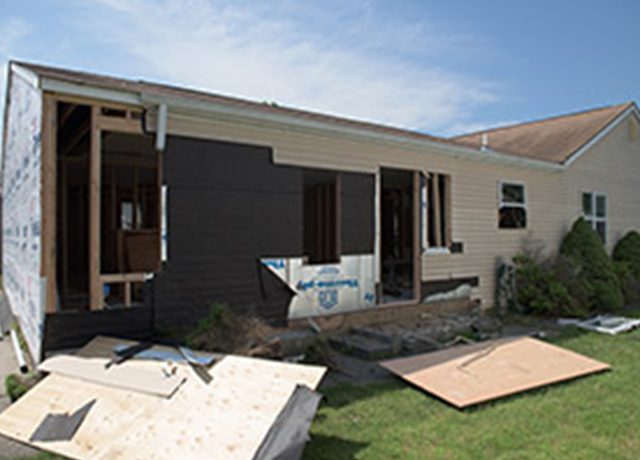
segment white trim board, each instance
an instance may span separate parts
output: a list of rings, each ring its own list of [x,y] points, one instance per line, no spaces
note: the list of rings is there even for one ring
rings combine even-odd
[[[608,134],[631,114],[634,114],[640,123],[640,114],[636,105],[635,104],[623,112],[610,123],[589,141],[572,154],[568,159],[564,161],[563,165],[567,168],[603,138]]]

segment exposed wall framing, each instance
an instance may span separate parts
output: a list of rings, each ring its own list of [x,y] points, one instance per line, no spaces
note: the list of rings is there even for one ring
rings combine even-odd
[[[86,161],[81,158],[67,158],[68,153],[76,150],[88,139],[88,268],[88,307],[92,310],[98,310],[104,307],[104,284],[122,284],[123,304],[129,307],[132,303],[132,286],[143,282],[146,275],[142,273],[114,273],[104,277],[101,266],[101,209],[103,202],[102,180],[103,134],[108,133],[118,133],[142,135],[142,110],[138,108],[75,97],[46,93],[43,111],[43,158],[42,162],[43,182],[42,200],[43,204],[43,230],[42,275],[46,280],[46,308],[49,313],[57,311],[60,307],[59,285],[65,292],[69,285],[68,252],[68,223],[65,218],[57,223],[57,216],[61,211],[65,216],[68,211],[67,196],[68,164],[79,161]],[[59,129],[73,117],[78,107],[89,107],[88,122],[79,125],[61,147],[56,137]],[[161,212],[159,208],[162,172],[161,160],[158,154],[157,165],[157,209],[158,234]],[[57,236],[62,238],[62,246],[57,253]],[[65,185],[58,190],[58,180]],[[160,239],[158,235],[158,255],[160,252]],[[56,202],[60,203],[60,209],[56,209]]]

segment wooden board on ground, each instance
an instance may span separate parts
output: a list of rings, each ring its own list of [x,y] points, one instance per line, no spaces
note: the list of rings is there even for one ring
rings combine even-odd
[[[151,394],[164,397],[170,397],[184,381],[184,377],[168,373],[155,363],[144,363],[134,360],[130,360],[118,365],[106,367],[110,358],[93,358],[64,355],[59,355],[48,359],[38,366],[39,371],[47,373],[53,373],[92,382]]]
[[[609,365],[554,345],[528,337],[501,339],[476,344],[459,346],[436,352],[381,362],[382,366],[405,380],[461,409],[467,407],[533,389],[610,369]]]
[[[177,364],[177,375],[187,379],[169,399],[55,374],[51,374],[0,415],[0,434],[74,459],[201,459],[205,458],[228,459],[252,459],[272,425],[298,385],[305,385],[312,389],[316,388],[326,371],[324,367],[293,364],[238,356],[225,356],[208,371],[213,379],[207,386],[187,364]],[[72,413],[92,399],[96,402],[70,441],[29,442],[29,438],[48,413]],[[108,350],[109,346],[95,342],[90,346],[95,350]],[[162,366],[162,362],[148,361],[145,365]]]

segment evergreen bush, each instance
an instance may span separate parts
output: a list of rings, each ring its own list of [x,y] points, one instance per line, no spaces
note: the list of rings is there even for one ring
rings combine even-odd
[[[560,281],[554,261],[540,261],[525,254],[521,254],[513,258],[516,269],[517,302],[523,312],[528,313],[546,315],[569,315],[574,316],[582,314],[576,301],[571,295],[567,286]]]
[[[622,238],[617,243],[613,252],[613,261],[627,263],[628,268],[636,279],[640,281],[640,234],[636,231],[630,231]]]
[[[621,286],[612,261],[608,256],[598,235],[584,219],[579,218],[573,225],[570,231],[565,237],[560,248],[560,254],[564,257],[573,265],[576,281],[574,285],[578,286],[584,299],[580,299],[585,303],[582,307],[588,310],[597,310],[606,311],[619,309],[623,306],[624,302]]]

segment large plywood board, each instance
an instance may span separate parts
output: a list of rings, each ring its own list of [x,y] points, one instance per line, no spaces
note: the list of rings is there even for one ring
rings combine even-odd
[[[178,365],[178,374],[188,379],[169,399],[52,373],[0,415],[0,433],[46,450],[76,459],[210,459],[252,459],[277,417],[293,393],[297,385],[305,385],[315,390],[326,370],[322,367],[292,364],[237,356],[226,356],[209,371],[213,379],[207,386],[187,365]],[[29,442],[29,437],[48,413],[72,413],[94,398],[96,402],[71,441]],[[147,365],[162,366],[160,362],[148,361]],[[99,350],[103,344],[92,343],[93,349]]]
[[[460,346],[441,351],[381,362],[382,366],[405,380],[459,408],[463,408],[533,389],[610,369],[609,365],[557,346],[530,337],[522,337],[490,341],[477,344]]]
[[[2,181],[3,217],[2,221],[3,273],[3,284],[13,313],[17,318],[32,356],[37,362],[40,358],[44,319],[44,280],[41,276],[42,219],[41,204],[41,148],[42,126],[42,92],[35,86],[36,82],[11,69],[10,81],[3,163],[4,167]]]

